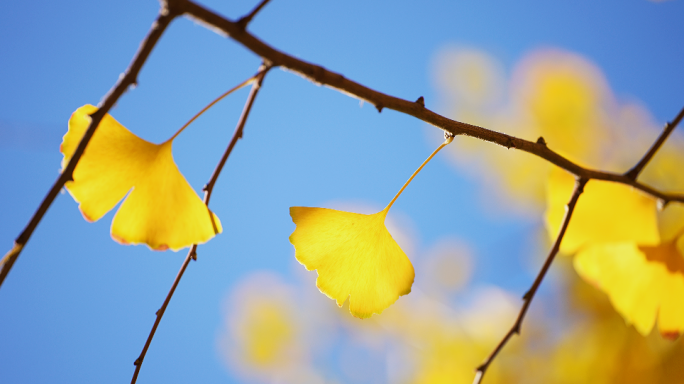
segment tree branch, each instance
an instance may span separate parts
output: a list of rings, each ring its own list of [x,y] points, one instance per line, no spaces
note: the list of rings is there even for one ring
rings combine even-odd
[[[207,185],[203,188],[205,192],[204,201],[207,208],[216,182],[226,162],[236,143],[242,136],[243,130],[252,107],[253,103],[262,84],[264,78],[270,67],[266,64],[261,66],[255,78],[249,95],[240,117],[233,136],[228,146],[216,167]],[[157,328],[176,289],[190,261],[197,258],[197,249],[198,245],[194,244],[189,251],[163,303],[161,307],[156,313],[156,319],[146,341],[141,353],[134,363],[136,367],[132,379],[131,384],[135,384],[145,357],[154,336]]]
[[[143,40],[131,63],[112,89],[107,93],[96,112],[91,115],[91,122],[68,164],[55,182],[23,231],[15,240],[13,247],[3,258],[0,262],[2,268],[0,272],[0,287],[37,226],[66,182],[73,179],[73,172],[90,140],[95,132],[101,120],[129,87],[137,83],[137,76],[152,50],[167,27],[173,19],[181,14],[180,9],[162,0],[160,12],[147,35]]]
[[[521,326],[528,309],[540,285],[552,263],[560,248],[561,243],[566,231],[578,199],[583,191],[588,179],[584,178],[578,178],[577,180],[570,200],[566,207],[566,211],[561,228],[552,248],[549,253],[546,260],[529,290],[523,296],[524,303],[514,324],[485,361],[477,369],[474,384],[480,384],[487,369],[491,363],[514,334],[520,334]]]
[[[672,132],[684,117],[684,107],[682,109],[672,122],[666,124],[661,135],[657,139],[649,150],[635,166],[624,174],[630,179],[635,180],[643,169],[648,163],[663,144]]]
[[[372,104],[380,111],[387,108],[413,116],[430,124],[456,135],[464,135],[473,137],[509,148],[518,149],[537,156],[581,178],[611,181],[631,186],[667,203],[673,201],[684,202],[684,194],[668,194],[641,183],[624,174],[600,171],[582,167],[548,148],[543,139],[536,142],[529,141],[477,126],[449,119],[426,108],[421,100],[409,101],[379,92],[346,78],[342,75],[328,70],[320,66],[296,58],[273,48],[242,28],[238,23],[229,20],[189,0],[177,0],[185,15],[203,24],[220,34],[230,37],[250,50],[272,65],[286,68],[317,84],[325,85],[349,95]]]

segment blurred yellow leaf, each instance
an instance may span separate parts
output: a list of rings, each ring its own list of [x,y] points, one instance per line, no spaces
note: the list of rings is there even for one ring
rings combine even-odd
[[[287,312],[274,303],[271,305],[255,305],[248,314],[250,320],[245,323],[242,335],[247,342],[245,342],[245,358],[249,361],[257,365],[267,365],[274,364],[285,346],[292,342],[294,330],[293,326]]]
[[[660,333],[665,337],[676,338],[684,331],[684,258],[677,249],[675,240],[656,246],[639,246],[634,243],[617,243],[592,245],[580,251],[574,259],[575,268],[584,279],[593,283],[607,294],[616,310],[643,335],[649,334],[657,319]]]
[[[532,124],[536,126],[539,132],[554,149],[565,155],[593,164],[601,157],[602,144],[610,144],[607,140],[608,124],[606,107],[610,102],[610,90],[600,69],[584,57],[574,54],[557,50],[544,50],[532,54],[523,60],[513,77],[515,99],[520,103],[519,107],[528,115]]]
[[[505,89],[504,69],[493,57],[484,51],[473,48],[463,48],[459,49],[447,48],[438,54],[435,71],[435,84],[452,97],[458,100],[458,109],[465,109],[461,105],[465,104],[472,108],[484,107],[492,104],[500,99]],[[472,121],[467,118],[463,121]]]
[[[629,241],[644,245],[657,245],[660,241],[658,230],[655,200],[628,186],[610,182],[592,180],[587,183],[575,209],[561,246],[561,252],[572,253],[578,251],[583,245],[591,243]],[[550,174],[547,189],[547,200],[546,223],[550,239],[555,240],[565,213],[565,207],[571,196],[575,181],[573,175],[555,167]]]
[[[680,254],[684,255],[684,236],[681,235],[684,233],[684,204],[673,202],[667,205],[658,215],[659,230],[662,243],[673,242],[677,248]]]
[[[410,293],[415,274],[411,262],[386,229],[384,222],[389,208],[375,214],[367,215],[322,208],[291,207],[289,211],[297,227],[289,239],[295,247],[297,260],[309,270],[318,270],[317,287],[325,294],[336,301],[340,307],[349,296],[350,311],[355,317],[368,318],[374,313],[380,313],[397,300],[399,296]]]
[[[456,337],[446,334],[441,330],[435,330],[423,336],[430,339],[428,346],[419,356],[419,368],[411,383],[430,384],[469,384],[473,382],[473,368],[482,361],[480,356],[482,347],[463,335]],[[495,368],[488,372],[487,383],[493,383],[501,382],[499,370]]]
[[[160,144],[153,144],[135,136],[108,114],[102,120],[74,171],[73,180],[66,183],[66,188],[78,203],[83,216],[89,221],[97,221],[128,194],[115,216],[111,228],[111,235],[116,241],[126,244],[145,244],[156,250],[176,250],[198,243],[206,242],[222,231],[220,221],[204,204],[179,171],[172,157],[172,139]],[[98,109],[94,105],[85,105],[74,112],[69,121],[69,129],[62,142],[61,150],[63,154],[62,167],[66,167],[91,121],[90,115]]]

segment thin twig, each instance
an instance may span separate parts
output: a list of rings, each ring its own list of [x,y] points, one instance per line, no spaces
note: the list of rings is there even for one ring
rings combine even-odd
[[[178,6],[182,8],[185,15],[205,24],[213,30],[224,33],[274,66],[280,66],[298,74],[317,84],[325,85],[372,104],[380,111],[385,108],[408,114],[453,134],[470,136],[509,148],[519,149],[537,156],[581,178],[611,181],[631,186],[661,200],[665,203],[673,201],[684,202],[684,194],[668,194],[641,183],[623,174],[594,170],[580,166],[547,147],[543,139],[536,142],[529,141],[477,126],[449,119],[428,109],[419,101],[409,101],[379,92],[346,78],[342,75],[328,70],[320,66],[296,58],[270,46],[239,26],[237,22],[231,21],[189,0],[178,0]]]
[[[237,21],[237,24],[244,30],[247,26],[255,16],[270,0],[262,0],[249,14],[241,18]]]
[[[572,195],[569,202],[566,207],[565,215],[558,235],[549,253],[545,262],[531,287],[523,296],[524,303],[514,324],[485,361],[477,369],[474,384],[480,384],[488,367],[508,341],[514,334],[520,334],[521,326],[530,305],[540,285],[560,248],[560,245],[564,236],[577,202],[589,179],[579,177],[576,181]]]
[[[253,103],[261,86],[265,75],[271,67],[267,65],[262,65],[252,84],[252,88],[240,117],[231,141],[217,165],[207,185],[203,188],[205,192],[204,199],[204,203],[208,207],[212,192],[215,184],[228,158],[238,139],[242,138],[242,133]],[[145,357],[154,336],[167,307],[188,265],[191,260],[196,260],[197,256],[196,252],[198,245],[194,244],[189,251],[161,307],[156,313],[156,319],[146,341],[141,353],[134,363],[136,367],[132,379],[131,384],[135,384]]]
[[[684,117],[684,107],[682,109],[672,122],[666,124],[661,135],[657,139],[649,150],[635,166],[624,174],[630,179],[635,180],[643,169],[667,139],[672,131],[673,131]]]
[[[73,172],[90,140],[95,132],[101,120],[128,88],[137,83],[137,76],[149,55],[163,33],[172,20],[181,14],[179,9],[162,1],[160,12],[147,35],[143,40],[130,65],[111,90],[107,93],[96,112],[91,115],[91,122],[69,162],[49,191],[25,228],[15,240],[13,247],[3,258],[0,262],[2,266],[0,273],[0,287],[37,226],[66,182],[73,179]]]

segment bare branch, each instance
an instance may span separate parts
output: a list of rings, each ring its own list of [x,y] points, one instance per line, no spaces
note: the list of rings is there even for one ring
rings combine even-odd
[[[661,135],[657,139],[649,150],[635,166],[624,174],[630,179],[635,180],[643,169],[648,163],[664,143],[671,133],[684,117],[684,107],[682,109],[672,122],[666,124]]]
[[[208,183],[204,188],[205,193],[204,202],[208,209],[209,203],[214,186],[225,164],[237,141],[242,137],[242,133],[253,103],[262,84],[264,78],[271,66],[266,65],[262,65],[252,84],[252,87],[244,108],[242,112],[233,136],[229,144],[222,157],[218,163]],[[132,379],[131,384],[135,384],[145,357],[154,336],[157,328],[174,293],[190,261],[197,258],[197,249],[198,245],[194,244],[189,251],[163,303],[161,307],[156,313],[156,319],[146,341],[141,353],[134,363],[136,367]]]
[[[162,1],[162,6],[158,16],[147,35],[143,40],[131,63],[112,89],[106,95],[100,104],[98,109],[91,117],[91,123],[66,167],[55,182],[27,225],[22,232],[15,240],[13,247],[3,258],[0,262],[2,266],[0,273],[0,287],[37,226],[66,182],[73,179],[73,172],[101,120],[129,87],[137,83],[137,76],[152,50],[167,27],[174,18],[180,15],[179,9]]]
[[[499,343],[487,359],[477,369],[474,384],[480,384],[487,369],[491,363],[509,340],[515,334],[520,334],[521,327],[525,316],[530,305],[540,285],[552,263],[560,248],[560,245],[565,234],[576,204],[588,180],[585,178],[579,178],[576,182],[572,195],[566,209],[561,228],[554,244],[548,255],[546,260],[529,290],[524,294],[523,298],[524,302],[515,323]]]
[[[406,100],[379,92],[346,78],[342,75],[328,70],[320,66],[299,59],[275,49],[240,27],[238,23],[229,20],[189,0],[177,0],[179,8],[183,9],[184,14],[233,39],[261,57],[265,61],[274,66],[280,66],[297,73],[316,84],[322,84],[372,104],[380,111],[385,108],[408,114],[453,134],[470,136],[506,147],[521,150],[537,156],[581,178],[611,181],[629,185],[667,203],[673,201],[684,202],[684,194],[668,194],[636,181],[624,174],[594,170],[580,166],[550,149],[542,139],[535,142],[529,141],[477,126],[449,119],[426,108],[423,102]]]

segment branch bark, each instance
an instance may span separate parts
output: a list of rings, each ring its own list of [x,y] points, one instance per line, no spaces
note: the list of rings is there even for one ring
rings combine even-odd
[[[216,182],[229,156],[238,140],[242,137],[243,130],[255,99],[265,76],[271,67],[263,64],[255,78],[250,93],[240,117],[233,136],[229,144],[222,157],[218,163],[208,183],[204,188],[205,193],[204,202],[207,208]],[[163,303],[161,307],[156,313],[156,319],[146,341],[141,353],[134,363],[136,367],[132,379],[131,384],[135,384],[147,352],[150,346],[159,324],[172,297],[185,271],[191,260],[196,260],[197,256],[196,252],[198,245],[194,244],[189,251]]]
[[[15,240],[13,247],[3,258],[0,262],[2,268],[0,272],[0,287],[36,228],[66,182],[73,179],[73,172],[101,120],[130,86],[137,84],[137,76],[152,50],[171,21],[182,13],[180,9],[172,4],[162,1],[161,8],[157,18],[151,27],[147,35],[143,40],[131,63],[112,89],[106,94],[98,109],[91,117],[91,122],[67,166],[57,179],[23,231]]]

